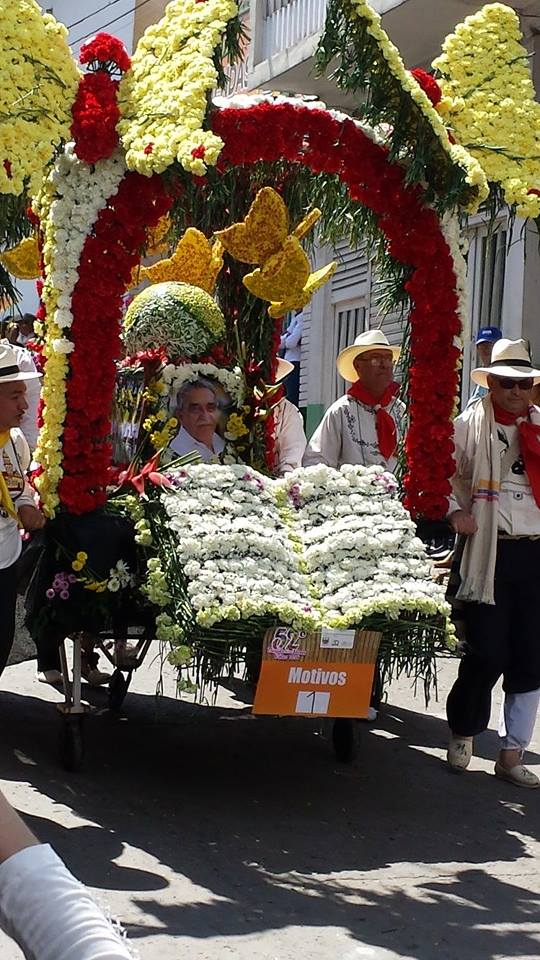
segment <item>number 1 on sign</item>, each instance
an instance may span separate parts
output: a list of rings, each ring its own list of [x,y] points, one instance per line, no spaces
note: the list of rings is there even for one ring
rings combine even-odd
[[[299,691],[297,697],[295,713],[326,715],[328,712],[330,700],[330,693],[321,691]]]

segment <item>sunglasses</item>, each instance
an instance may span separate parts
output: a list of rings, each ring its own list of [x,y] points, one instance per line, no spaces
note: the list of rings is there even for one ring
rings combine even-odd
[[[501,378],[497,377],[497,381],[501,388],[505,390],[511,390],[517,385],[520,390],[527,391],[533,388],[534,383],[533,378],[514,379],[510,378]]]
[[[392,354],[387,354],[383,355],[380,355],[368,358],[364,358],[360,357],[356,358],[358,362],[366,363],[372,366],[393,365],[393,358]]]

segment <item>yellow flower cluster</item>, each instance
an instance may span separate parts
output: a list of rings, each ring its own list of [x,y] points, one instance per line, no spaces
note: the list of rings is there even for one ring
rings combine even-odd
[[[456,137],[480,162],[489,182],[501,184],[507,203],[516,205],[518,216],[537,217],[540,213],[540,197],[536,194],[528,194],[529,189],[540,190],[540,104],[536,103],[527,52],[520,42],[522,38],[518,16],[511,8],[499,2],[484,7],[477,13],[466,18],[444,42],[442,55],[432,64],[441,74],[440,82],[444,97],[439,106]]]
[[[90,580],[86,580],[84,588],[85,589],[99,593],[103,593],[107,590],[108,584],[108,580],[100,581]]]
[[[215,164],[223,145],[222,140],[211,132],[203,129],[207,108],[207,95],[216,86],[217,74],[213,59],[228,22],[238,12],[234,0],[173,0],[166,7],[165,15],[159,23],[150,26],[139,42],[129,70],[120,84],[119,103],[121,115],[118,131],[125,150],[127,167],[149,176],[153,173],[162,173],[176,160],[184,169],[196,175],[204,175],[208,165]]]
[[[44,350],[46,365],[41,394],[44,405],[44,423],[40,431],[37,448],[33,456],[45,471],[35,481],[40,495],[44,512],[47,517],[53,517],[59,502],[57,488],[63,473],[61,464],[63,459],[62,444],[63,426],[66,414],[66,382],[69,366],[68,355],[54,350],[53,341],[64,336],[64,332],[54,321],[58,304],[59,293],[50,279],[53,268],[56,245],[56,228],[49,214],[56,192],[55,184],[50,177],[43,185],[39,198],[35,203],[35,209],[40,218],[44,235],[43,255],[46,273],[42,296],[48,320]]]
[[[24,239],[15,247],[6,251],[0,255],[0,261],[9,273],[18,279],[29,280],[35,279],[40,276],[40,260],[37,235],[33,235]]]
[[[134,272],[134,282],[138,283],[144,280],[148,280],[152,283],[159,283],[169,281],[178,281],[199,287],[209,294],[213,293],[218,275],[223,265],[223,248],[218,239],[211,243],[203,233],[195,228],[188,228],[180,239],[171,257],[162,260],[149,267],[142,267]]]
[[[35,195],[40,187],[46,166],[51,159],[55,147],[64,139],[69,139],[72,106],[76,93],[79,75],[66,40],[67,29],[48,14],[43,14],[36,0],[9,0],[0,4],[0,193],[20,195],[26,187],[31,195]]]
[[[226,426],[226,434],[227,438],[234,440],[238,439],[249,434],[249,429],[240,415],[236,413],[232,413],[228,418]]]
[[[71,564],[73,571],[79,572],[83,569],[88,559],[88,554],[83,551],[79,551],[76,555],[75,559]]]
[[[466,171],[466,182],[477,190],[475,203],[469,208],[474,211],[488,195],[489,190],[484,172],[477,160],[462,145],[450,143],[445,125],[424,91],[406,68],[398,50],[391,41],[381,25],[381,17],[372,8],[366,0],[353,0],[354,14],[364,21],[366,30],[376,41],[389,69],[402,88],[420,109],[425,119],[429,122],[441,145],[452,161]]]
[[[289,214],[283,199],[273,188],[264,187],[257,194],[244,220],[216,233],[219,240],[231,255],[242,262],[261,264],[260,268],[246,275],[242,282],[252,294],[270,302],[268,312],[271,317],[277,318],[292,310],[300,309],[308,303],[313,295],[333,274],[337,265],[334,261],[312,274],[310,262],[299,242],[315,224],[321,215],[318,209],[311,210],[289,236]]]
[[[175,436],[178,430],[178,420],[174,417],[170,417],[163,425],[161,429],[152,431],[150,434],[150,441],[155,450],[158,451],[168,447],[171,441]]]

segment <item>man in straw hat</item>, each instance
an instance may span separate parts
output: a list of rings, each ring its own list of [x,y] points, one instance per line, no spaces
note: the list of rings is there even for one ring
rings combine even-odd
[[[391,345],[382,330],[369,330],[359,335],[353,345],[346,348],[337,356],[337,368],[340,375],[351,384],[346,394],[335,402],[328,410],[307,446],[303,461],[304,466],[321,463],[338,469],[342,464],[381,465],[391,471],[395,469],[397,440],[402,428],[405,408],[402,402],[397,399],[398,385],[393,379],[393,365],[400,355],[399,348]]]
[[[36,506],[33,492],[26,479],[26,474],[30,461],[30,453],[23,434],[19,428],[28,405],[26,399],[26,382],[40,376],[37,372],[21,371],[17,362],[17,354],[11,346],[1,342],[0,347],[0,674],[5,667],[14,637],[17,580],[16,575],[16,564],[22,549],[20,530],[35,531],[44,525],[45,519]]]
[[[459,569],[460,584],[455,598],[463,603],[465,630],[465,652],[460,664],[458,677],[447,699],[447,716],[452,735],[448,750],[448,762],[454,771],[463,771],[472,757],[473,737],[486,729],[490,717],[492,688],[502,674],[505,699],[501,728],[501,748],[495,767],[496,776],[522,787],[539,788],[540,780],[522,764],[522,755],[532,736],[540,692],[540,650],[538,616],[538,571],[540,567],[540,410],[530,404],[533,386],[540,381],[540,369],[533,368],[526,341],[501,338],[494,346],[490,363],[471,372],[474,383],[488,388],[488,394],[458,417],[455,424],[455,472],[449,518],[454,531],[465,538]]]

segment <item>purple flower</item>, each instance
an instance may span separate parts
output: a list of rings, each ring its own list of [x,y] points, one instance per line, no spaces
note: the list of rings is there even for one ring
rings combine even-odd
[[[69,593],[67,590],[64,590],[60,591],[60,597],[62,600],[66,600],[69,599]]]
[[[50,588],[46,590],[46,597],[49,599],[53,599],[55,596],[55,590],[51,588]]]
[[[77,579],[78,578],[74,575],[76,574],[70,574],[67,579],[68,579],[68,583],[71,584],[76,583]]]

